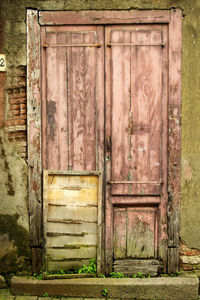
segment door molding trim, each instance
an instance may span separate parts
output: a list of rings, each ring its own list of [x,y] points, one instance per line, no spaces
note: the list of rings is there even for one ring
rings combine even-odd
[[[169,23],[171,18],[170,10],[132,10],[116,11],[112,10],[98,11],[93,10],[89,11],[53,11],[55,12],[47,11],[39,11],[39,25],[69,25],[78,24],[82,25],[87,24],[91,25],[100,24],[135,24],[133,23],[139,24],[143,23],[147,24],[152,23]]]
[[[41,146],[41,78],[40,25],[54,25],[93,24],[141,24],[164,23],[169,25],[169,72],[170,76],[168,84],[168,126],[169,130],[168,137],[168,273],[174,272],[178,269],[179,261],[179,238],[180,216],[180,170],[181,148],[181,52],[182,42],[181,38],[182,26],[182,13],[181,9],[162,10],[98,11],[39,11],[35,9],[27,9],[27,116],[28,150],[28,179],[29,201],[30,229],[30,236],[32,256],[32,267],[34,272],[40,271],[42,264],[42,245],[43,241],[42,226],[42,198],[41,194],[42,186],[42,169]]]

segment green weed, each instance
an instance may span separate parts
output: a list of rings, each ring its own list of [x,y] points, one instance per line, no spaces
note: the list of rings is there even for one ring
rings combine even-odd
[[[83,267],[78,270],[78,274],[86,273],[87,274],[91,274],[96,273],[97,270],[96,265],[96,259],[92,259],[90,260],[90,264],[89,266],[83,265]]]
[[[102,296],[107,297],[108,294],[108,290],[105,288],[102,292]]]
[[[109,277],[114,278],[125,278],[124,274],[120,272],[111,272],[109,275]]]

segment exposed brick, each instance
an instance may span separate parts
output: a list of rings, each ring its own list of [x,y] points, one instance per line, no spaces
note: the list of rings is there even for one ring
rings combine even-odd
[[[26,95],[25,93],[20,93],[20,91],[19,91],[16,93],[10,94],[9,98],[10,96],[10,99],[16,99],[24,97],[25,99]]]
[[[24,98],[17,98],[11,99],[9,100],[10,104],[26,104],[26,98],[22,97]]]
[[[27,105],[24,103],[20,103],[20,109],[26,109]]]
[[[15,120],[7,120],[6,123],[7,126],[12,125],[10,126],[15,125],[25,125],[26,124],[26,120],[24,119],[17,119]]]
[[[181,266],[184,271],[199,270],[200,270],[200,265],[198,264],[199,265],[185,264],[181,264]]]
[[[15,81],[16,85],[6,90],[8,94],[10,106],[9,107],[8,117],[6,123],[6,127],[7,137],[10,142],[14,142],[17,144],[19,153],[21,157],[26,158],[27,154],[27,145],[26,118],[27,118],[26,113],[26,102],[27,104],[26,95],[26,67],[22,66],[18,66],[15,70],[17,74]]]
[[[20,115],[20,110],[11,110],[10,109],[9,114],[15,116]]]
[[[188,248],[186,244],[184,243],[182,243],[180,249],[180,255],[192,256],[196,255],[200,255],[200,251],[196,249],[194,249]]]
[[[11,109],[9,110],[19,110],[20,109],[20,105],[16,104],[12,104],[12,106],[11,104],[9,108]]]
[[[22,115],[26,114],[26,109],[21,109],[20,112],[21,116]]]

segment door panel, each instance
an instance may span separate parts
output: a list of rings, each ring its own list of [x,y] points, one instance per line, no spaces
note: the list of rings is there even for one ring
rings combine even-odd
[[[103,163],[103,131],[104,119],[103,114],[104,98],[103,77],[104,79],[103,66],[104,59],[103,52],[103,30],[101,26],[80,26],[76,27],[66,26],[58,27],[45,27],[42,33],[43,45],[45,50],[43,50],[43,83],[44,87],[43,94],[43,104],[42,108],[43,114],[43,165],[44,169],[60,170],[85,170],[90,171],[98,170]]]
[[[162,52],[161,31],[149,31],[117,30],[112,29],[110,33],[111,51],[111,69],[112,101],[111,124],[112,150],[111,170],[113,183],[112,194],[143,194],[147,188],[147,193],[158,193],[161,175],[160,173],[161,159],[161,134],[162,116],[161,111],[162,89]],[[128,182],[141,182],[137,189],[133,187]],[[160,40],[160,46],[157,42],[155,46],[151,46],[152,42],[155,38]],[[117,187],[115,187],[115,181],[119,182]],[[131,46],[124,46],[127,44],[131,44]],[[138,44],[143,46],[132,46]],[[150,185],[154,185],[153,189]]]
[[[112,269],[113,260],[126,259],[162,259],[163,267],[166,267],[166,243],[167,239],[166,228],[167,181],[166,174],[167,157],[166,153],[167,149],[167,72],[168,68],[167,51],[168,39],[166,26],[154,25],[136,25],[128,26],[110,26],[106,28],[105,42],[106,52],[106,137],[110,144],[106,149],[107,186],[106,191],[106,251],[106,262],[108,270]]]

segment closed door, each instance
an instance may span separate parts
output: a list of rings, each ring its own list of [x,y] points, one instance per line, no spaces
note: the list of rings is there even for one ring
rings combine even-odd
[[[105,267],[108,273],[113,269],[131,274],[135,272],[135,266],[140,270],[146,272],[154,266],[152,274],[157,272],[160,265],[166,266],[166,258],[167,222],[166,218],[167,186],[167,104],[168,45],[167,27],[163,25],[122,25],[120,26],[46,26],[42,28],[43,53],[42,60],[43,87],[42,120],[43,136],[42,140],[43,150],[43,168],[52,170],[103,171],[105,180]]]
[[[106,28],[105,42],[106,46],[106,167],[107,174],[106,183],[106,261],[108,270],[122,271],[130,275],[139,270],[146,274],[150,273],[155,275],[159,268],[165,268],[166,262],[167,221],[166,216],[167,194],[167,86],[168,79],[167,75],[168,63],[167,30],[165,26],[156,25],[136,26],[110,26]]]

